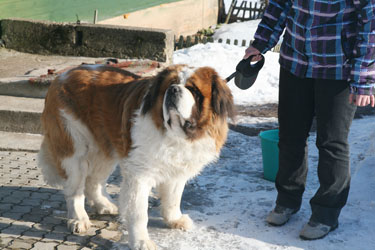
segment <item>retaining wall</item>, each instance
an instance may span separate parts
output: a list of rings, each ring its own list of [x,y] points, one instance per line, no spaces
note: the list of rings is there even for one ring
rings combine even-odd
[[[6,48],[12,49],[23,52],[42,54],[46,55],[50,54],[76,56],[101,57],[112,57],[124,59],[149,59],[168,63],[172,63],[172,56],[174,48],[174,35],[172,31],[168,30],[116,26],[110,25],[88,24],[58,23],[43,21],[36,21],[21,19],[4,19],[0,21],[0,37]]]

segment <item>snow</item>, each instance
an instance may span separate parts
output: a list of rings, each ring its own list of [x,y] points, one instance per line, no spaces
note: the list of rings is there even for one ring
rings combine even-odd
[[[338,249],[342,250],[361,249],[374,249],[375,244],[375,140],[375,118],[371,116],[354,120],[349,137],[351,152],[351,169],[352,177],[351,188],[347,204],[342,211],[339,220],[339,227],[323,239],[314,241],[304,241],[299,238],[299,232],[311,215],[309,201],[317,190],[319,185],[317,174],[318,152],[315,146],[316,133],[312,132],[308,141],[309,147],[309,172],[301,210],[285,225],[281,227],[268,226],[264,219],[274,205],[277,193],[273,182],[263,179],[262,157],[260,140],[258,136],[253,137],[230,131],[227,142],[217,163],[208,166],[199,176],[188,183],[183,196],[182,209],[184,213],[188,213],[195,222],[195,228],[189,232],[167,229],[162,223],[156,207],[150,210],[149,236],[157,243],[158,249],[189,250],[218,250],[285,249],[289,250],[300,249]],[[174,53],[174,63],[185,63],[192,66],[210,66],[216,69],[222,77],[226,77],[234,71],[236,65],[243,55],[245,48],[216,43],[203,45],[197,45],[188,49],[179,50]],[[255,84],[245,92],[234,87],[233,81],[229,83],[236,104],[247,105],[257,105],[271,103],[277,103],[279,66],[277,53],[269,52],[265,55],[266,61]],[[256,27],[254,20],[249,22],[230,24],[223,27],[216,33],[234,36],[239,33],[242,35],[253,34]],[[277,123],[276,118],[258,118],[240,117],[239,124],[246,126],[260,126],[265,123]],[[126,249],[126,244],[117,244],[116,249]]]
[[[184,63],[196,67],[209,66],[214,68],[222,78],[225,78],[235,71],[237,63],[241,60],[244,55],[245,47],[216,43],[210,43],[206,44],[199,44],[187,49],[184,49],[174,52],[173,63]],[[250,88],[246,90],[242,90],[236,87],[233,80],[228,83],[233,95],[235,103],[241,105],[252,105],[268,103],[277,103],[278,97],[278,88],[279,66],[278,60],[279,54],[274,52],[269,52],[265,54],[265,64],[260,72],[254,85]]]

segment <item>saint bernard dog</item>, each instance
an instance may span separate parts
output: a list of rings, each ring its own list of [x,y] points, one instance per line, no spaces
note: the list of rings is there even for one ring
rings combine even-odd
[[[200,172],[204,166],[218,158],[221,149],[226,139],[228,130],[227,120],[235,115],[232,94],[226,84],[211,67],[203,67],[194,69],[184,65],[174,65],[166,68],[153,77],[140,77],[132,73],[113,67],[102,65],[82,65],[59,76],[49,87],[41,120],[44,131],[44,137],[38,157],[38,163],[48,184],[62,186],[67,204],[68,228],[74,233],[85,233],[90,227],[90,221],[85,209],[85,201],[100,214],[119,214],[129,235],[129,244],[132,249],[156,249],[156,245],[149,237],[147,229],[148,217],[148,197],[153,187],[161,198],[161,215],[169,227],[186,230],[194,224],[187,214],[181,214],[180,203],[185,183]],[[122,179],[118,208],[105,190],[106,181],[116,165],[121,167]]]

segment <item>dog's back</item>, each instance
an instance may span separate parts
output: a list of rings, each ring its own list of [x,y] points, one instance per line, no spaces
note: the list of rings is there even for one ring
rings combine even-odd
[[[137,96],[142,96],[143,89],[138,86],[145,83],[139,82],[133,82],[140,77],[129,72],[106,66],[85,65],[63,74],[56,79],[51,85],[46,96],[45,105],[41,120],[44,132],[44,140],[39,155],[39,162],[43,169],[44,175],[51,185],[61,184],[62,180],[66,178],[66,170],[61,165],[63,160],[73,155],[80,148],[84,150],[96,143],[102,152],[109,156],[115,152],[121,155],[127,153],[130,141],[124,141],[124,137],[128,136],[129,131],[125,131],[121,127],[122,119],[129,119],[122,116],[131,116],[134,109],[138,108],[141,101]],[[125,102],[131,102],[133,110],[123,110]],[[95,141],[90,141],[86,138],[95,138]]]

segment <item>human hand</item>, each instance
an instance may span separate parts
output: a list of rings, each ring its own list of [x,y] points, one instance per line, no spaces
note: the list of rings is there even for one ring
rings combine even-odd
[[[350,94],[349,97],[349,103],[352,103],[356,105],[357,106],[366,106],[370,104],[372,108],[373,107],[375,106],[375,99],[374,95],[364,95]]]
[[[260,51],[251,45],[245,50],[245,54],[243,58],[244,59],[246,59],[251,56],[255,55],[252,59],[251,61],[258,61],[262,59]]]

